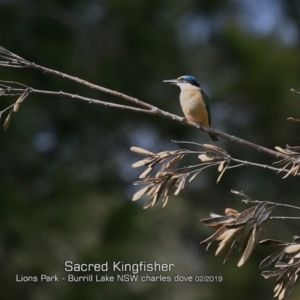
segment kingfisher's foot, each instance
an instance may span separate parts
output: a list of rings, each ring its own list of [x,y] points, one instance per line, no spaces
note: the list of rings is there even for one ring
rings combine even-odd
[[[187,118],[186,117],[182,117],[181,120],[182,125],[183,124],[187,122]]]

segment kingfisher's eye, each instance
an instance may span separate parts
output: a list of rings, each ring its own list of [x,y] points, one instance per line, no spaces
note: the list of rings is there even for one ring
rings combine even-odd
[[[183,82],[184,80],[185,79],[181,77],[180,76],[179,81]]]

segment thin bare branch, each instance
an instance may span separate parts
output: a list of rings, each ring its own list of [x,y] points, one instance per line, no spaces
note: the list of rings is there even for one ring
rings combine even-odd
[[[264,202],[266,201],[256,200],[252,200],[249,196],[245,194],[241,191],[241,192],[235,190],[231,190],[231,193],[239,195],[247,199],[244,199],[241,201],[247,204],[258,203]],[[284,207],[300,210],[300,207],[299,207],[292,205],[281,203],[270,202],[268,201],[271,204],[276,204],[279,208],[279,206]]]
[[[269,219],[275,219],[284,220],[282,221],[287,220],[300,220],[300,217],[291,217],[287,216],[289,217],[285,216],[271,216],[273,217],[269,217]],[[279,203],[278,206],[280,205]]]
[[[96,90],[119,97],[132,102],[140,106],[150,109],[156,109],[156,107],[149,104],[138,99],[111,89],[105,88],[74,76],[69,75],[65,73],[38,65],[32,62],[30,62],[0,46],[0,57],[9,62],[9,63],[3,66],[11,67],[11,66],[25,67],[39,70],[45,73],[48,73],[59,76],[89,87]],[[0,63],[1,66],[1,60]]]

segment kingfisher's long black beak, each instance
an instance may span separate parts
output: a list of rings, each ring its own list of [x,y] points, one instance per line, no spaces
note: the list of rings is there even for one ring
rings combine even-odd
[[[163,80],[164,83],[175,84],[177,84],[179,82],[178,79],[173,79],[171,80]]]

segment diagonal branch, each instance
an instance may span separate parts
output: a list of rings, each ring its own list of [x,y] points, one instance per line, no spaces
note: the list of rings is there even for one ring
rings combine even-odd
[[[73,76],[35,64],[19,56],[0,46],[0,66],[22,68],[29,68],[38,70],[44,73],[49,73],[64,78],[68,79],[102,92],[118,97],[131,102],[143,108],[140,108],[112,103],[95,99],[92,99],[69,93],[37,90],[30,87],[25,87],[31,93],[35,93],[64,96],[89,102],[107,106],[129,110],[147,114],[163,116],[167,118],[196,128],[206,132],[213,133],[224,139],[250,148],[273,157],[285,159],[289,157],[284,154],[261,146],[215,129],[206,127],[196,123],[188,121],[184,118],[160,109],[157,107],[133,97],[114,90],[108,89]],[[23,93],[20,89],[14,89],[11,87],[4,87],[0,85],[0,92],[5,91],[6,95],[10,95],[12,91]],[[23,84],[23,92],[26,90]]]

